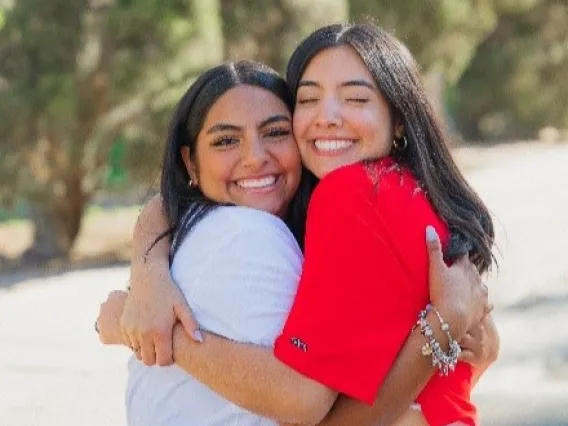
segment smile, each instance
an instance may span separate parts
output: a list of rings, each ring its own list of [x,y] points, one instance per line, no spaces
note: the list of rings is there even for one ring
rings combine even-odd
[[[259,178],[242,179],[235,181],[235,184],[241,188],[246,189],[265,189],[273,187],[276,183],[278,179],[278,175],[270,175]]]
[[[330,140],[315,140],[314,144],[317,150],[326,153],[331,154],[340,152],[346,150],[350,148],[355,144],[355,140],[340,139],[334,140],[328,139]]]

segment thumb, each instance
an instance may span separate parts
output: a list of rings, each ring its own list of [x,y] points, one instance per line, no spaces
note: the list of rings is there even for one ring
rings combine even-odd
[[[440,239],[438,234],[433,226],[430,225],[426,227],[426,243],[428,252],[429,260],[430,274],[436,274],[442,271],[446,266],[444,261]]]
[[[197,324],[190,310],[189,306],[185,303],[174,303],[174,313],[175,315],[182,325],[187,334],[193,338],[196,341],[201,343],[203,340],[201,333]]]

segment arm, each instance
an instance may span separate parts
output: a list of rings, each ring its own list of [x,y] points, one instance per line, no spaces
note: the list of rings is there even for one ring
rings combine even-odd
[[[275,359],[268,350],[228,341],[210,334],[205,334],[205,340],[201,345],[191,341],[178,323],[174,331],[174,355],[176,362],[193,376],[230,400],[256,413],[291,423],[304,424],[315,424],[326,414],[337,395],[320,384],[302,376]],[[380,418],[379,424],[389,424],[406,411],[433,372],[427,358],[419,356],[423,338],[414,331],[409,338],[379,392],[374,405],[370,407],[348,397],[341,396],[322,425],[362,424],[372,424]],[[459,264],[447,269],[444,265],[435,242],[431,251],[431,282],[435,294],[445,294],[446,301],[453,297],[451,292],[435,288],[462,289],[464,281],[472,281],[469,269]],[[451,322],[456,336],[464,332],[464,312],[451,307],[442,310],[447,321]],[[106,324],[113,322],[98,320],[103,343],[124,343],[116,341]],[[113,316],[112,312],[103,312],[100,318]],[[439,341],[443,342],[443,336],[439,335]],[[107,301],[106,309],[111,309]]]
[[[263,416],[294,424],[316,424],[326,415],[337,397],[337,393],[323,385],[303,376],[280,362],[272,354],[271,350],[230,341],[205,331],[203,344],[197,344],[189,339],[180,326],[176,325],[174,329],[174,354],[175,362],[194,377],[237,405]]]
[[[169,271],[169,253],[170,237],[166,236],[156,242],[157,238],[169,227],[163,210],[161,196],[156,195],[144,207],[135,225],[133,235],[133,251],[131,265],[131,285],[120,323],[125,342],[131,347],[140,347],[141,351],[137,355],[148,365],[167,365],[172,363],[172,331],[174,323],[179,320],[193,339],[199,341],[200,337],[198,329],[185,300],[181,292],[172,280]]]
[[[291,423],[311,424],[326,413],[335,396],[321,385],[308,379],[281,363],[267,351],[254,347],[238,344],[207,334],[202,345],[197,345],[189,340],[177,325],[174,334],[174,356],[177,364],[201,381],[230,400],[254,412]],[[369,406],[349,397],[341,396],[320,425],[390,425],[403,414],[410,415],[409,408],[434,372],[429,359],[420,355],[424,339],[416,329],[409,337],[379,392],[373,406]],[[430,281],[435,294],[443,296],[445,301],[434,301],[452,327],[455,338],[464,336],[470,315],[463,311],[461,301],[463,296],[469,297],[463,289],[470,287],[472,292],[481,287],[471,265],[463,261],[450,268],[445,267],[438,239],[430,242],[431,277]],[[434,328],[438,341],[447,343],[439,329]],[[438,320],[431,312],[428,318],[433,325]],[[326,394],[326,403],[317,402]],[[309,412],[310,416],[300,416],[301,411]],[[476,296],[483,301],[484,295]],[[318,406],[319,410],[313,410],[313,406]]]

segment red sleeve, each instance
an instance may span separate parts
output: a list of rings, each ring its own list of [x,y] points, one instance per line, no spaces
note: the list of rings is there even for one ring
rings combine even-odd
[[[415,322],[419,308],[427,298],[427,288],[416,291],[416,285],[389,235],[388,222],[378,211],[373,200],[373,187],[361,167],[333,172],[320,182],[312,197],[308,213],[304,267],[296,298],[282,333],[276,341],[275,354],[281,361],[303,374],[335,390],[372,405],[379,388]],[[422,227],[419,245],[425,256],[424,231]]]

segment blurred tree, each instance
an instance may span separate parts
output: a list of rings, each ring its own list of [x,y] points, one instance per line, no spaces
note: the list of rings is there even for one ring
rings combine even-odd
[[[457,85],[457,119],[464,136],[471,139],[506,139],[533,138],[541,127],[552,126],[562,129],[568,128],[568,51],[568,3],[564,0],[526,0],[517,2],[502,0],[498,5],[499,20],[496,28],[480,45],[474,58]]]
[[[134,172],[146,169],[139,162],[153,162],[156,168],[156,120],[179,96],[180,87],[205,67],[219,62],[223,56],[219,16],[219,0],[73,0],[20,0],[0,3],[0,203],[5,204],[16,196],[27,199],[35,229],[33,246],[24,255],[34,259],[67,257],[78,234],[86,204],[104,183],[107,173],[109,152],[120,135],[127,141],[125,151]]]
[[[223,25],[223,31],[225,38],[225,56],[230,59],[241,58],[255,59],[266,63],[280,72],[284,72],[290,55],[301,39],[318,27],[335,22],[345,21],[348,17],[348,0],[221,0]]]
[[[441,74],[445,82],[451,83],[456,81],[465,68],[473,53],[477,44],[495,24],[494,6],[492,0],[438,0],[418,1],[374,0],[350,0],[350,12],[352,19],[358,22],[369,20],[386,29],[391,31],[406,44],[426,73],[436,72]]]

